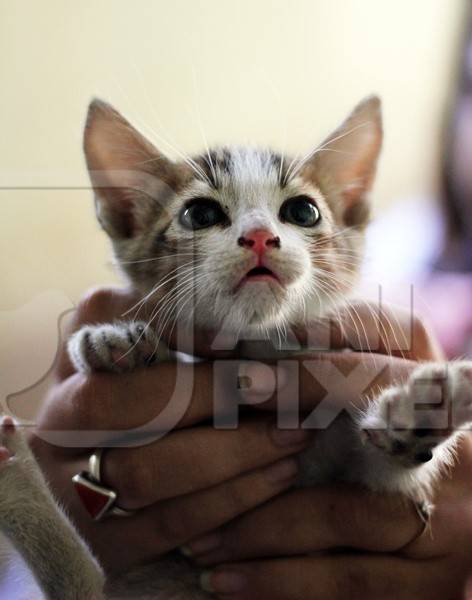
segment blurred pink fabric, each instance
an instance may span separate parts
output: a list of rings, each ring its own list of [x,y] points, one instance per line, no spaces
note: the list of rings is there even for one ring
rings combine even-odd
[[[417,284],[418,289],[428,306],[428,310],[423,311],[425,315],[434,329],[448,357],[455,358],[463,356],[472,357],[472,276],[458,273],[445,273],[437,272],[432,274],[422,283]]]
[[[365,262],[357,294],[377,300],[380,291],[382,300],[394,304],[413,308],[414,312],[422,316],[435,332],[448,358],[472,357],[472,273],[434,270],[434,265],[442,247],[444,230],[440,212],[435,203],[429,199],[410,198],[397,202],[394,207],[373,221],[368,231]]]

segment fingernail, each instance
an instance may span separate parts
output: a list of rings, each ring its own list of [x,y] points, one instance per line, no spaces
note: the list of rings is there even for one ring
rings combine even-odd
[[[246,586],[246,579],[243,574],[233,571],[204,571],[200,577],[200,586],[204,591],[212,593],[233,593],[242,591]]]
[[[239,375],[237,379],[237,388],[240,390],[247,390],[251,388],[252,382],[250,377],[246,375]]]
[[[191,548],[187,545],[183,546],[182,545],[179,549],[180,552],[184,557],[191,558],[194,556],[194,553]]]
[[[246,392],[250,395],[269,395],[274,393],[286,385],[288,381],[288,375],[285,369],[281,368],[277,369],[277,373],[271,366],[259,363],[244,363],[240,365],[237,381],[238,389]]]
[[[238,388],[241,390],[250,394],[259,395],[265,395],[274,393],[276,386],[275,376],[271,368],[266,365],[259,365],[243,363],[240,367],[238,375]]]
[[[266,469],[265,473],[267,478],[271,481],[275,483],[279,483],[287,481],[294,479],[298,471],[298,462],[294,459],[284,459],[272,465]]]
[[[282,430],[275,427],[272,433],[272,437],[275,443],[280,446],[284,446],[299,445],[308,440],[310,436],[311,432],[308,430],[299,429],[287,430]]]
[[[192,542],[180,548],[182,555],[189,557],[194,557],[214,550],[220,546],[222,541],[222,536],[220,532],[215,532],[203,536]]]

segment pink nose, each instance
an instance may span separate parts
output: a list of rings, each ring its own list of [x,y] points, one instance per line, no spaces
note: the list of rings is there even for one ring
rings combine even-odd
[[[269,231],[264,229],[256,229],[249,232],[244,236],[238,237],[238,245],[250,249],[259,255],[264,254],[268,248],[272,247],[275,248],[280,248],[280,238]]]

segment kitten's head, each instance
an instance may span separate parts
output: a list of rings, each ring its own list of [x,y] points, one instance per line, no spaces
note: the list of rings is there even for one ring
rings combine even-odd
[[[172,163],[110,106],[97,100],[90,105],[84,140],[85,153],[95,192],[98,219],[111,238],[119,265],[133,284],[157,306],[160,322],[173,319],[179,310],[182,318],[192,313],[198,325],[244,330],[272,328],[286,323],[295,324],[321,316],[351,290],[357,274],[362,252],[363,234],[369,215],[368,195],[373,179],[382,139],[380,103],[377,97],[369,97],[358,105],[342,125],[310,154],[292,159],[270,151],[244,147],[213,148],[199,156]]]

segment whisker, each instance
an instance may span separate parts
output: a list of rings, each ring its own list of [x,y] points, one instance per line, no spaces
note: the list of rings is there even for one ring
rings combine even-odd
[[[353,311],[359,320],[361,327],[363,335],[364,333],[365,344],[362,344],[361,331],[358,326],[355,320],[352,320],[352,324],[354,328],[360,350],[364,349],[364,346],[367,346],[368,351],[372,353],[371,349],[368,335],[362,320],[360,318],[359,314],[348,298],[345,298],[343,302],[349,309]],[[324,281],[322,285],[335,292],[338,291],[333,287],[328,282]],[[337,308],[338,318],[339,319],[341,318],[339,308]],[[374,359],[373,359],[375,364],[375,357]]]
[[[136,260],[128,261],[124,261],[117,258],[114,259],[114,262],[121,265],[130,264],[137,264],[157,261],[164,260],[174,260],[183,256],[196,256],[196,252],[190,252],[186,253],[178,253],[162,256]]]
[[[202,122],[201,114],[199,108],[199,101],[197,85],[196,73],[194,65],[192,65],[192,75],[194,91],[196,98],[194,105],[195,107],[195,111],[200,132],[202,136],[206,153],[207,161],[216,187],[218,185],[218,181],[216,169],[212,159],[207,139],[204,130]]]
[[[154,287],[139,301],[129,309],[120,316],[125,316],[137,307],[141,308],[143,304],[163,286],[181,275],[181,272],[179,275],[179,270],[186,269],[192,269],[199,263],[195,261],[190,261],[181,265],[180,265],[165,275],[164,279],[158,281]]]
[[[299,161],[291,172],[289,176],[286,175],[285,184],[292,180],[300,170],[306,162],[312,158],[318,153],[322,151],[329,150],[337,150],[333,149],[328,149],[329,145],[351,134],[360,128],[365,126],[369,124],[369,121],[367,121],[357,125],[349,130],[335,137],[328,140],[322,145],[316,148],[308,153]],[[347,154],[349,153],[341,151],[337,151]]]

